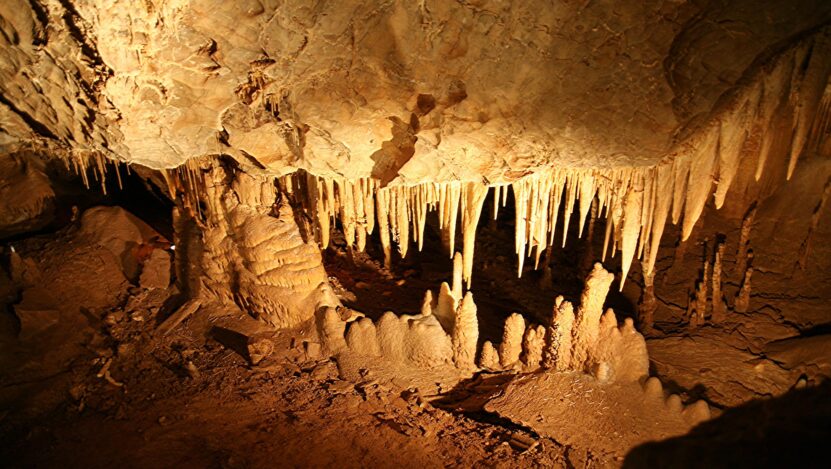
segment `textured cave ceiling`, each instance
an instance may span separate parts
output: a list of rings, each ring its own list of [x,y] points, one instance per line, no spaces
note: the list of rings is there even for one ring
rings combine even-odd
[[[831,20],[831,1],[563,1],[358,1],[257,1],[186,0],[117,2],[86,0],[11,0],[0,3],[0,144],[6,152],[34,140],[78,152],[91,150],[115,159],[157,168],[171,168],[202,155],[230,154],[244,166],[282,175],[302,168],[320,176],[373,177],[385,184],[456,180],[510,181],[543,167],[606,167],[647,166],[672,156],[694,130],[717,117],[719,99],[738,87],[771,54],[822,28]]]

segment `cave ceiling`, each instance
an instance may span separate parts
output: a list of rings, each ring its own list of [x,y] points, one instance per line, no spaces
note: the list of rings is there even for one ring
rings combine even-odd
[[[454,180],[506,183],[545,167],[605,168],[650,166],[674,156],[696,129],[717,118],[723,98],[753,78],[754,64],[825,26],[831,18],[831,3],[823,1],[487,1],[359,1],[255,1],[188,0],[119,2],[82,0],[11,0],[0,3],[0,146],[7,151],[35,141],[77,152],[100,152],[109,158],[159,169],[177,167],[195,156],[228,154],[246,168],[281,175],[302,169],[324,177],[375,178],[385,185]]]

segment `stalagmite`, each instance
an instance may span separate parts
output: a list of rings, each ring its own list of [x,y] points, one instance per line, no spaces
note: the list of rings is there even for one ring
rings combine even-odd
[[[572,361],[574,366],[579,366],[586,362],[590,351],[596,344],[600,318],[603,311],[603,306],[612,281],[615,276],[605,270],[600,263],[596,263],[592,271],[587,277],[581,298],[581,302],[576,315],[573,335],[574,343],[574,353]]]
[[[705,400],[699,400],[683,408],[682,415],[689,424],[694,426],[701,422],[709,420],[711,418],[711,414],[709,406]]]
[[[381,352],[380,346],[378,340],[376,328],[372,321],[367,318],[363,318],[352,322],[346,335],[346,342],[350,350],[357,353],[369,356],[379,356]]]
[[[726,304],[723,298],[722,289],[722,263],[725,247],[725,242],[718,242],[715,254],[712,277],[712,306],[711,321],[714,323],[722,322],[725,318],[726,312]]]
[[[555,305],[551,321],[547,330],[542,364],[544,368],[560,371],[564,371],[572,369],[572,342],[573,326],[575,319],[572,303],[564,301],[562,297],[558,297],[555,301]]]
[[[648,399],[664,399],[663,391],[663,387],[661,381],[656,377],[650,377],[645,381],[644,386],[644,393]]]
[[[387,359],[394,362],[398,362],[403,361],[406,357],[406,352],[405,348],[406,342],[406,330],[395,313],[388,311],[383,314],[376,325],[376,329],[379,346],[382,355]]]
[[[749,310],[751,289],[751,279],[753,272],[753,267],[751,266],[746,270],[740,290],[735,300],[734,307],[735,312],[745,313]]]
[[[696,287],[694,299],[692,303],[693,307],[689,319],[689,324],[690,328],[694,329],[700,326],[704,325],[707,311],[708,299],[708,285],[710,282],[710,265],[709,260],[705,258],[703,268],[702,278],[696,283]]]
[[[432,291],[426,290],[422,303],[421,312],[422,315],[427,316],[432,315],[436,305],[433,299]]]
[[[453,349],[450,337],[446,334],[434,315],[426,316],[402,316],[399,320],[403,322],[402,327],[406,330],[405,345],[405,351],[407,359],[412,365],[422,368],[430,368],[449,363],[453,355]]]
[[[522,343],[525,330],[525,321],[522,315],[517,313],[513,313],[505,321],[502,339],[499,349],[499,353],[500,363],[503,368],[509,368],[519,361],[522,350]]]
[[[463,369],[469,369],[475,367],[475,359],[477,350],[478,334],[478,326],[477,309],[471,292],[467,292],[460,304],[456,310],[454,325],[452,333],[453,359],[457,367]]]
[[[344,336],[346,323],[341,318],[337,311],[334,307],[326,307],[320,309],[316,314],[316,320],[317,330],[324,349],[333,354],[340,353],[347,345]]]
[[[533,371],[539,368],[541,363],[543,351],[545,344],[545,328],[540,325],[529,325],[526,330],[523,339],[523,347],[522,360],[526,371]]]
[[[500,369],[499,356],[493,344],[489,341],[485,341],[483,345],[482,350],[480,356],[480,361],[479,363],[481,368],[492,370],[496,370]]]
[[[681,398],[676,394],[670,394],[665,401],[665,405],[668,412],[677,413],[682,412],[683,408],[683,404]]]
[[[455,318],[459,300],[456,299],[452,293],[450,286],[445,282],[441,283],[438,295],[435,315],[446,332],[451,333],[454,328]]]

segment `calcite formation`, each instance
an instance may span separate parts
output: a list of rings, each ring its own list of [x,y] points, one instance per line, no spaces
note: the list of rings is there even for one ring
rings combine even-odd
[[[321,307],[316,315],[316,328],[322,349],[333,355],[349,353],[368,358],[380,358],[394,364],[404,364],[424,369],[433,369],[452,364],[463,376],[478,369],[526,373],[541,369],[551,373],[586,373],[603,383],[638,383],[647,377],[649,365],[644,337],[635,330],[633,321],[628,317],[620,326],[611,308],[601,315],[602,307],[612,276],[598,264],[588,276],[577,316],[580,320],[575,320],[574,307],[561,297],[557,298],[555,311],[548,326],[530,323],[520,314],[514,312],[505,321],[502,340],[498,345],[485,340],[480,348],[477,309],[470,291],[464,292],[461,300],[456,302],[451,292],[444,293],[456,304],[451,329],[445,329],[439,319],[441,302],[433,303],[429,294],[419,314],[414,315],[386,312],[375,322],[359,314],[359,319],[339,315],[335,307]],[[450,289],[442,282],[442,289]]]
[[[336,308],[341,304],[333,292],[322,264],[320,252],[313,240],[304,240],[287,199],[279,199],[277,189],[270,178],[254,176],[217,162],[210,162],[205,170],[196,172],[202,180],[193,182],[193,186],[202,189],[196,193],[198,198],[182,207],[183,211],[190,213],[199,227],[198,232],[189,234],[195,241],[182,240],[178,254],[187,258],[191,265],[196,265],[200,272],[195,274],[200,281],[199,290],[193,294],[238,304],[252,315],[276,327],[292,327],[310,319],[321,308]],[[184,273],[180,278],[194,277],[194,273]]]
[[[594,198],[607,220],[607,244],[621,255],[624,282],[634,258],[643,258],[645,272],[652,271],[666,220],[681,224],[686,240],[711,195],[720,208],[742,168],[752,168],[757,181],[769,170],[790,177],[801,154],[817,149],[828,126],[831,106],[825,92],[831,65],[827,2],[809,1],[797,9],[780,2],[715,4],[608,2],[551,6],[540,1],[499,3],[387,2],[368,6],[360,2],[220,2],[213,0],[129,3],[129,7],[94,1],[14,0],[0,7],[2,22],[0,99],[1,144],[6,151],[32,145],[62,154],[78,168],[101,167],[102,158],[162,169],[187,166],[194,158],[228,154],[246,172],[305,179],[304,196],[317,221],[317,238],[325,248],[334,217],[339,217],[349,243],[361,249],[377,224],[385,251],[396,241],[403,256],[411,240],[422,243],[425,212],[436,208],[452,242],[457,224],[462,225],[465,281],[470,283],[475,228],[487,190],[504,201],[510,186],[517,209],[516,242],[520,274],[527,254],[536,258],[555,240],[558,208],[564,208],[563,243],[572,210],[580,213],[580,233]],[[716,25],[738,23],[747,33],[733,34]],[[708,49],[713,42],[729,54]]]

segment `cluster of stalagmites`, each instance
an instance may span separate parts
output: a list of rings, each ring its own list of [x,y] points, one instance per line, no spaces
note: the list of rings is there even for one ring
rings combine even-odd
[[[427,291],[420,314],[399,316],[389,311],[376,322],[360,315],[350,314],[345,319],[336,307],[321,308],[317,314],[317,324],[324,347],[334,354],[347,349],[358,354],[383,357],[389,360],[427,368],[447,364],[466,370],[479,369],[533,371],[541,368],[559,371],[587,371],[603,381],[635,381],[647,375],[648,361],[644,339],[634,328],[632,320],[628,318],[620,327],[612,309],[603,312],[603,303],[614,276],[597,264],[587,279],[580,306],[575,310],[571,303],[559,296],[549,326],[527,324],[522,315],[515,313],[507,317],[501,343],[496,345],[486,340],[480,349],[476,306],[471,291],[463,293],[462,282],[463,256],[456,254],[453,284],[442,283],[437,295]]]
[[[521,314],[513,313],[505,321],[501,343],[495,344],[486,340],[479,349],[477,310],[471,292],[463,293],[462,282],[463,258],[457,253],[454,258],[454,278],[451,285],[442,282],[437,297],[427,290],[420,314],[402,316],[388,311],[376,322],[346,308],[326,307],[319,309],[316,315],[316,327],[324,351],[333,355],[347,353],[423,368],[454,366],[465,373],[477,370],[523,372],[541,371],[587,373],[602,383],[642,383],[647,399],[665,399],[667,410],[682,412],[686,420],[694,424],[710,417],[709,407],[702,400],[685,407],[678,395],[664,396],[660,381],[655,377],[647,379],[649,366],[646,346],[643,336],[635,330],[632,319],[628,318],[620,326],[612,309],[603,310],[603,304],[614,277],[598,263],[588,275],[579,306],[558,297],[548,326],[528,323]]]
[[[689,299],[686,316],[690,328],[695,329],[705,324],[707,320],[715,324],[725,321],[731,308],[723,292],[724,262],[726,243],[724,239],[718,239],[712,253],[708,251],[705,240],[705,257],[702,270],[701,277],[696,283],[694,291]],[[732,310],[739,313],[746,313],[750,307],[751,282],[753,271],[752,261],[754,256],[753,252],[750,248],[750,233],[756,211],[755,205],[748,212],[745,216],[742,223],[738,248],[736,255],[735,273],[741,280],[739,289],[732,304]]]

